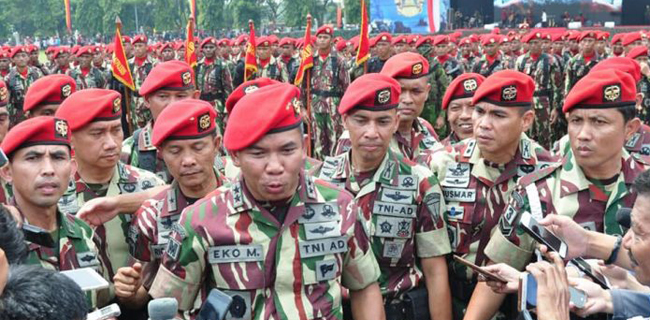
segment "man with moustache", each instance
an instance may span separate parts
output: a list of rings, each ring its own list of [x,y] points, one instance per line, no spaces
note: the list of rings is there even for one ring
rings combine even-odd
[[[474,108],[472,101],[474,94],[486,78],[479,74],[473,73],[465,73],[452,81],[446,91],[442,101],[442,109],[446,112],[448,124],[450,128],[450,135],[442,141],[443,145],[447,146],[455,144],[465,139],[473,137],[473,124],[472,119]]]

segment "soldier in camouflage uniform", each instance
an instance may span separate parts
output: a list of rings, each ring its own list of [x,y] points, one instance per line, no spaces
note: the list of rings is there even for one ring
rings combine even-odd
[[[169,166],[169,170],[174,179],[170,189],[163,191],[145,202],[135,215],[135,219],[130,224],[128,241],[130,254],[141,266],[120,268],[115,278],[116,296],[123,301],[132,301],[131,306],[142,307],[149,299],[147,293],[157,272],[174,223],[178,221],[183,210],[219,187],[224,184],[224,179],[213,167],[214,159],[220,147],[220,137],[217,133],[215,123],[216,113],[210,104],[202,100],[189,99],[170,104],[157,118],[153,130],[153,143],[161,152],[162,157]]]
[[[467,38],[462,38],[459,43],[459,54],[458,59],[461,64],[465,70],[473,70],[474,63],[479,59],[472,54],[471,45],[471,39]]]
[[[472,69],[471,69],[473,73],[477,73],[485,77],[489,77],[493,73],[506,69],[505,65],[502,60],[502,57],[499,51],[500,39],[501,37],[497,35],[489,35],[484,37],[481,42],[483,49],[484,53],[481,57],[474,65]]]
[[[551,119],[551,112],[560,106],[563,97],[561,84],[562,82],[562,76],[557,63],[553,57],[541,51],[541,45],[542,35],[539,31],[527,35],[521,40],[529,45],[529,51],[517,59],[516,70],[525,73],[534,79],[535,83],[534,103],[535,119],[534,123],[529,133],[532,139],[536,141],[545,148],[550,148],[552,142],[560,138],[564,133],[552,130]]]
[[[52,55],[54,62],[50,67],[49,74],[66,74],[70,67],[70,63],[69,59],[70,55],[70,51],[68,47],[59,47],[54,50]]]
[[[300,59],[295,56],[295,41],[291,38],[285,37],[280,40],[279,45],[281,52],[280,58],[287,68],[289,75],[289,83],[294,83],[295,79],[300,63]]]
[[[352,140],[352,150],[338,156],[325,158],[319,177],[340,186],[353,194],[364,218],[370,221],[371,248],[381,268],[380,286],[384,300],[387,319],[449,319],[451,315],[451,298],[447,274],[447,264],[444,256],[451,251],[442,213],[446,210],[437,178],[423,166],[415,164],[389,148],[390,141],[398,126],[396,107],[400,99],[400,82],[383,74],[369,74],[361,77],[351,84],[338,109],[343,116]],[[386,62],[385,68],[390,66],[392,59],[414,53],[403,53]],[[417,62],[423,67],[421,60],[427,61],[423,58]],[[393,60],[399,64],[403,59]]]
[[[159,53],[160,58],[159,61],[161,62],[165,62],[174,60],[176,54],[173,47],[173,43],[171,42],[165,42],[159,49],[160,55]]]
[[[8,110],[9,98],[9,93],[5,84],[4,81],[0,80],[0,144],[4,140],[9,128],[9,114]],[[0,199],[0,203],[4,204],[5,202]],[[0,189],[0,197],[2,197],[2,192]]]
[[[313,157],[320,160],[327,156],[333,155],[337,139],[344,131],[340,117],[336,110],[339,103],[350,82],[349,75],[345,67],[345,62],[336,53],[331,50],[331,41],[333,33],[333,28],[327,25],[318,29],[316,33],[317,39],[316,44],[317,52],[314,53],[313,66],[310,70],[310,82],[303,81],[303,95],[307,93],[306,86],[310,85],[311,116],[310,114],[313,146]],[[305,103],[308,98],[302,98]]]
[[[41,64],[39,60],[39,56],[40,52],[39,48],[35,45],[32,44],[27,46],[27,52],[30,56],[29,65],[36,68],[40,70],[43,75],[47,75],[48,74],[48,70],[45,65]]]
[[[148,55],[147,48],[147,44],[148,38],[144,35],[138,35],[133,38],[132,43],[134,50],[134,56],[128,60],[128,61],[135,85],[135,91],[132,91],[132,100],[128,115],[132,126],[134,129],[143,127],[152,117],[150,112],[145,106],[144,99],[145,98],[138,94],[140,88],[153,68],[158,62]]]
[[[56,116],[67,120],[72,131],[73,143],[78,170],[64,195],[59,201],[59,210],[66,213],[75,214],[84,203],[95,198],[143,191],[163,184],[163,182],[152,173],[129,166],[119,162],[119,154],[123,137],[121,127],[121,101],[120,94],[115,91],[104,89],[87,89],[74,93],[64,101],[56,112]],[[111,280],[118,268],[126,265],[128,257],[127,234],[132,212],[119,210],[124,214],[114,218],[95,229],[100,241],[100,253],[107,266],[107,274]],[[83,107],[84,113],[78,112]]]
[[[9,74],[11,67],[11,62],[10,57],[11,51],[7,50],[0,50],[0,79],[5,79],[8,74]]]
[[[532,124],[534,116],[532,109],[533,93],[535,85],[532,79],[523,73],[508,70],[495,73],[483,82],[473,96],[475,137],[468,139],[442,150],[427,153],[420,161],[427,164],[440,180],[447,208],[445,216],[452,248],[454,253],[480,266],[486,265],[487,260],[483,252],[503,211],[505,202],[521,177],[530,172],[546,167],[556,161],[551,154],[523,133]],[[454,319],[462,319],[474,288],[477,283],[476,273],[454,260],[449,258],[452,294],[454,301]],[[508,309],[497,318],[509,319]],[[498,113],[503,117],[498,120],[493,119]]]
[[[545,215],[556,214],[570,217],[586,229],[613,235],[623,235],[623,229],[616,219],[616,212],[623,207],[632,207],[637,194],[630,188],[636,176],[648,168],[645,159],[632,157],[623,149],[625,138],[630,136],[640,126],[640,121],[634,118],[635,108],[635,82],[631,75],[615,70],[604,70],[590,73],[578,82],[566,98],[563,110],[567,115],[571,149],[561,162],[525,176],[520,179],[515,190],[507,201],[507,206],[499,222],[499,231],[494,233],[485,249],[485,255],[494,263],[505,263],[520,270],[530,261],[535,245],[535,241],[516,224],[522,213],[527,212],[536,220],[541,220]],[[471,303],[482,308],[473,310],[471,319],[487,319],[499,307],[501,295],[494,294],[486,284],[478,284]]]
[[[85,223],[73,216],[57,209],[57,202],[64,193],[74,167],[71,162],[70,133],[66,120],[50,117],[40,117],[22,122],[9,132],[1,147],[11,160],[3,177],[13,184],[14,196],[11,202],[19,211],[18,224],[29,225],[31,229],[36,228],[50,236],[47,241],[26,236],[28,251],[26,264],[43,266],[43,268],[60,271],[90,267],[96,270],[100,275],[104,274],[104,268],[99,255],[97,239],[92,229]],[[99,305],[96,291],[88,295],[88,305],[90,309],[103,306],[108,302],[108,290],[101,290],[102,297]]]
[[[450,130],[449,136],[440,142],[445,146],[453,145],[465,139],[473,137],[473,123],[472,119],[474,106],[471,102],[474,94],[485,78],[479,74],[473,73],[465,73],[452,81],[447,89],[443,98],[442,109],[446,111],[447,120]]]
[[[429,76],[430,92],[421,116],[425,120],[432,124],[439,135],[444,131],[445,122],[444,120],[445,116],[441,109],[442,99],[450,80],[441,64],[437,63],[431,63],[430,59],[429,68]],[[429,57],[432,53],[432,49],[431,45],[432,41],[430,37],[420,37],[416,44],[417,51],[424,57]]]
[[[636,60],[640,66],[644,66],[645,74],[640,74],[640,79],[637,79],[637,88],[639,93],[643,94],[642,104],[637,109],[639,118],[646,124],[650,123],[650,78],[647,70],[650,70],[648,67],[648,48],[645,46],[637,46],[631,50],[625,57]],[[620,60],[625,58],[616,58]]]
[[[580,51],[579,54],[574,55],[572,59],[566,64],[565,94],[568,94],[575,84],[578,81],[588,73],[601,59],[600,55],[595,51],[595,43],[597,35],[595,31],[589,30],[582,33],[579,38]]]
[[[53,116],[61,103],[69,96],[76,91],[76,83],[74,79],[67,75],[53,74],[41,78],[34,82],[29,88],[26,93],[23,108],[24,113],[27,118],[31,118],[41,116]],[[1,96],[1,88],[0,93]]]
[[[271,40],[267,37],[260,37],[257,41],[256,53],[257,55],[257,66],[258,70],[252,76],[249,80],[259,77],[266,77],[281,82],[289,83],[289,74],[287,68],[281,60],[273,56],[272,53]]]
[[[23,105],[27,89],[38,79],[44,75],[37,69],[28,65],[29,57],[24,48],[24,47],[19,46],[12,49],[11,56],[15,66],[11,70],[4,80],[8,89],[10,101],[8,108],[10,120],[10,127],[14,126],[25,119],[23,111]]]
[[[342,285],[351,290],[352,305],[358,319],[383,319],[379,287],[376,282],[380,275],[378,265],[372,254],[368,237],[368,222],[360,216],[351,194],[303,173],[304,149],[298,88],[288,84],[279,84],[259,89],[243,97],[231,114],[225,136],[225,146],[243,173],[234,183],[221,187],[183,212],[172,232],[159,270],[149,293],[155,298],[171,296],[177,298],[180,311],[198,311],[210,288],[217,288],[234,299],[226,319],[342,319]],[[276,170],[270,167],[283,171],[282,176],[275,174]]]
[[[419,156],[424,150],[441,147],[438,137],[432,126],[425,120],[419,117],[422,112],[429,92],[428,75],[429,65],[427,59],[416,53],[408,52],[393,56],[386,63],[381,73],[395,79],[400,83],[401,89],[399,100],[398,112],[400,116],[398,129],[393,136],[390,142],[390,146],[393,151],[400,154],[406,159],[413,160]],[[335,154],[342,154],[350,150],[353,145],[347,130],[339,138]]]
[[[81,90],[89,88],[105,88],[107,85],[107,81],[103,72],[92,65],[93,53],[94,47],[90,46],[84,46],[77,51],[76,55],[79,60],[79,65],[68,70],[66,74],[75,79],[77,85],[77,89]]]
[[[225,125],[225,116],[224,105],[228,96],[232,91],[232,80],[229,68],[222,58],[218,57],[217,52],[217,40],[209,36],[201,43],[201,47],[204,53],[204,58],[198,64],[196,70],[196,81],[197,87],[201,92],[200,99],[212,103],[217,113],[218,132],[223,132]]]
[[[199,94],[194,85],[191,69],[187,63],[179,61],[170,61],[156,65],[150,75],[140,87],[140,95],[144,97],[146,106],[151,112],[153,119],[142,128],[137,130],[128,138],[124,141],[121,151],[121,160],[126,164],[154,173],[164,181],[170,183],[172,178],[152,141],[152,134],[153,124],[158,116],[170,103],[186,99],[198,98]]]
[[[463,66],[456,59],[456,58],[449,55],[449,45],[450,41],[448,36],[444,35],[439,35],[434,38],[433,43],[434,50],[435,56],[432,56],[431,59],[430,64],[439,64],[442,66],[450,80],[452,80],[464,72]]]
[[[391,56],[392,52],[392,36],[388,33],[384,32],[379,34],[376,38],[376,42],[375,46],[376,50],[376,54],[369,59],[363,64],[356,66],[350,74],[351,81],[353,81],[357,78],[364,74],[371,73],[379,73],[382,69],[386,62]],[[367,67],[365,66],[367,63]]]

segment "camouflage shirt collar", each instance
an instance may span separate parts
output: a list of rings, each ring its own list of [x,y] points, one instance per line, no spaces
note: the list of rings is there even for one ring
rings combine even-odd
[[[397,186],[399,182],[398,175],[399,177],[399,165],[400,163],[398,154],[389,148],[380,165],[376,170],[373,176],[372,181],[378,183],[395,186]],[[350,157],[352,151],[350,151],[345,154],[346,156],[346,169],[348,177],[351,175],[352,170],[352,163]]]
[[[562,197],[588,189],[592,183],[587,178],[579,165],[578,165],[572,150],[569,149],[562,161],[562,167],[560,175],[558,179],[571,182],[572,183],[562,184],[561,193],[561,197]],[[633,157],[624,149],[622,151],[621,163],[622,161],[621,173],[618,178],[618,182],[624,182],[624,184],[628,186],[632,185],[636,176],[644,170],[644,166]]]
[[[535,141],[531,139],[524,133],[521,133],[520,142],[514,157],[510,162],[514,161],[516,165],[534,165],[538,164],[537,154],[540,147]],[[465,158],[469,157],[468,162],[473,164],[477,164],[483,162],[483,157],[480,150],[476,144],[476,140],[474,138],[466,139],[468,147],[465,150],[463,156]],[[474,148],[473,152],[468,156],[469,148]],[[474,147],[470,146],[473,142]]]
[[[75,218],[71,216],[69,217],[64,213],[60,211],[57,206],[56,214],[57,216],[57,222],[59,234],[59,238],[63,238],[67,237],[74,238],[82,238],[82,233],[71,220],[74,220]],[[18,211],[22,219],[22,223],[30,224],[20,208],[17,204],[14,197],[9,200],[8,204],[14,206]],[[32,246],[30,244],[30,250],[33,250]]]
[[[152,141],[153,121],[149,121],[141,130],[139,135],[138,136],[139,141],[138,142],[138,147],[140,151],[149,151],[156,150],[156,148],[153,144]]]

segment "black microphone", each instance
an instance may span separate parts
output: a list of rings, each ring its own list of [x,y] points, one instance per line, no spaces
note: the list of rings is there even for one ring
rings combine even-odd
[[[622,226],[626,229],[630,229],[631,225],[631,213],[632,209],[627,207],[622,207],[617,211],[616,216],[616,221]]]
[[[175,319],[177,313],[178,307],[178,301],[174,298],[161,298],[159,299],[154,299],[148,303],[148,312],[150,320],[171,320]]]
[[[232,303],[233,298],[217,289],[212,289],[209,294],[202,307],[198,315],[197,320],[223,320],[228,312]],[[234,314],[233,314],[233,316],[239,316]]]

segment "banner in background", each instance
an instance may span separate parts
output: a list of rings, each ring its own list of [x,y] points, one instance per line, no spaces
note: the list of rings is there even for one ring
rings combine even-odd
[[[445,29],[447,22],[447,13],[450,6],[450,0],[372,0],[370,7],[370,18],[374,32],[409,33],[431,33],[440,31]]]

